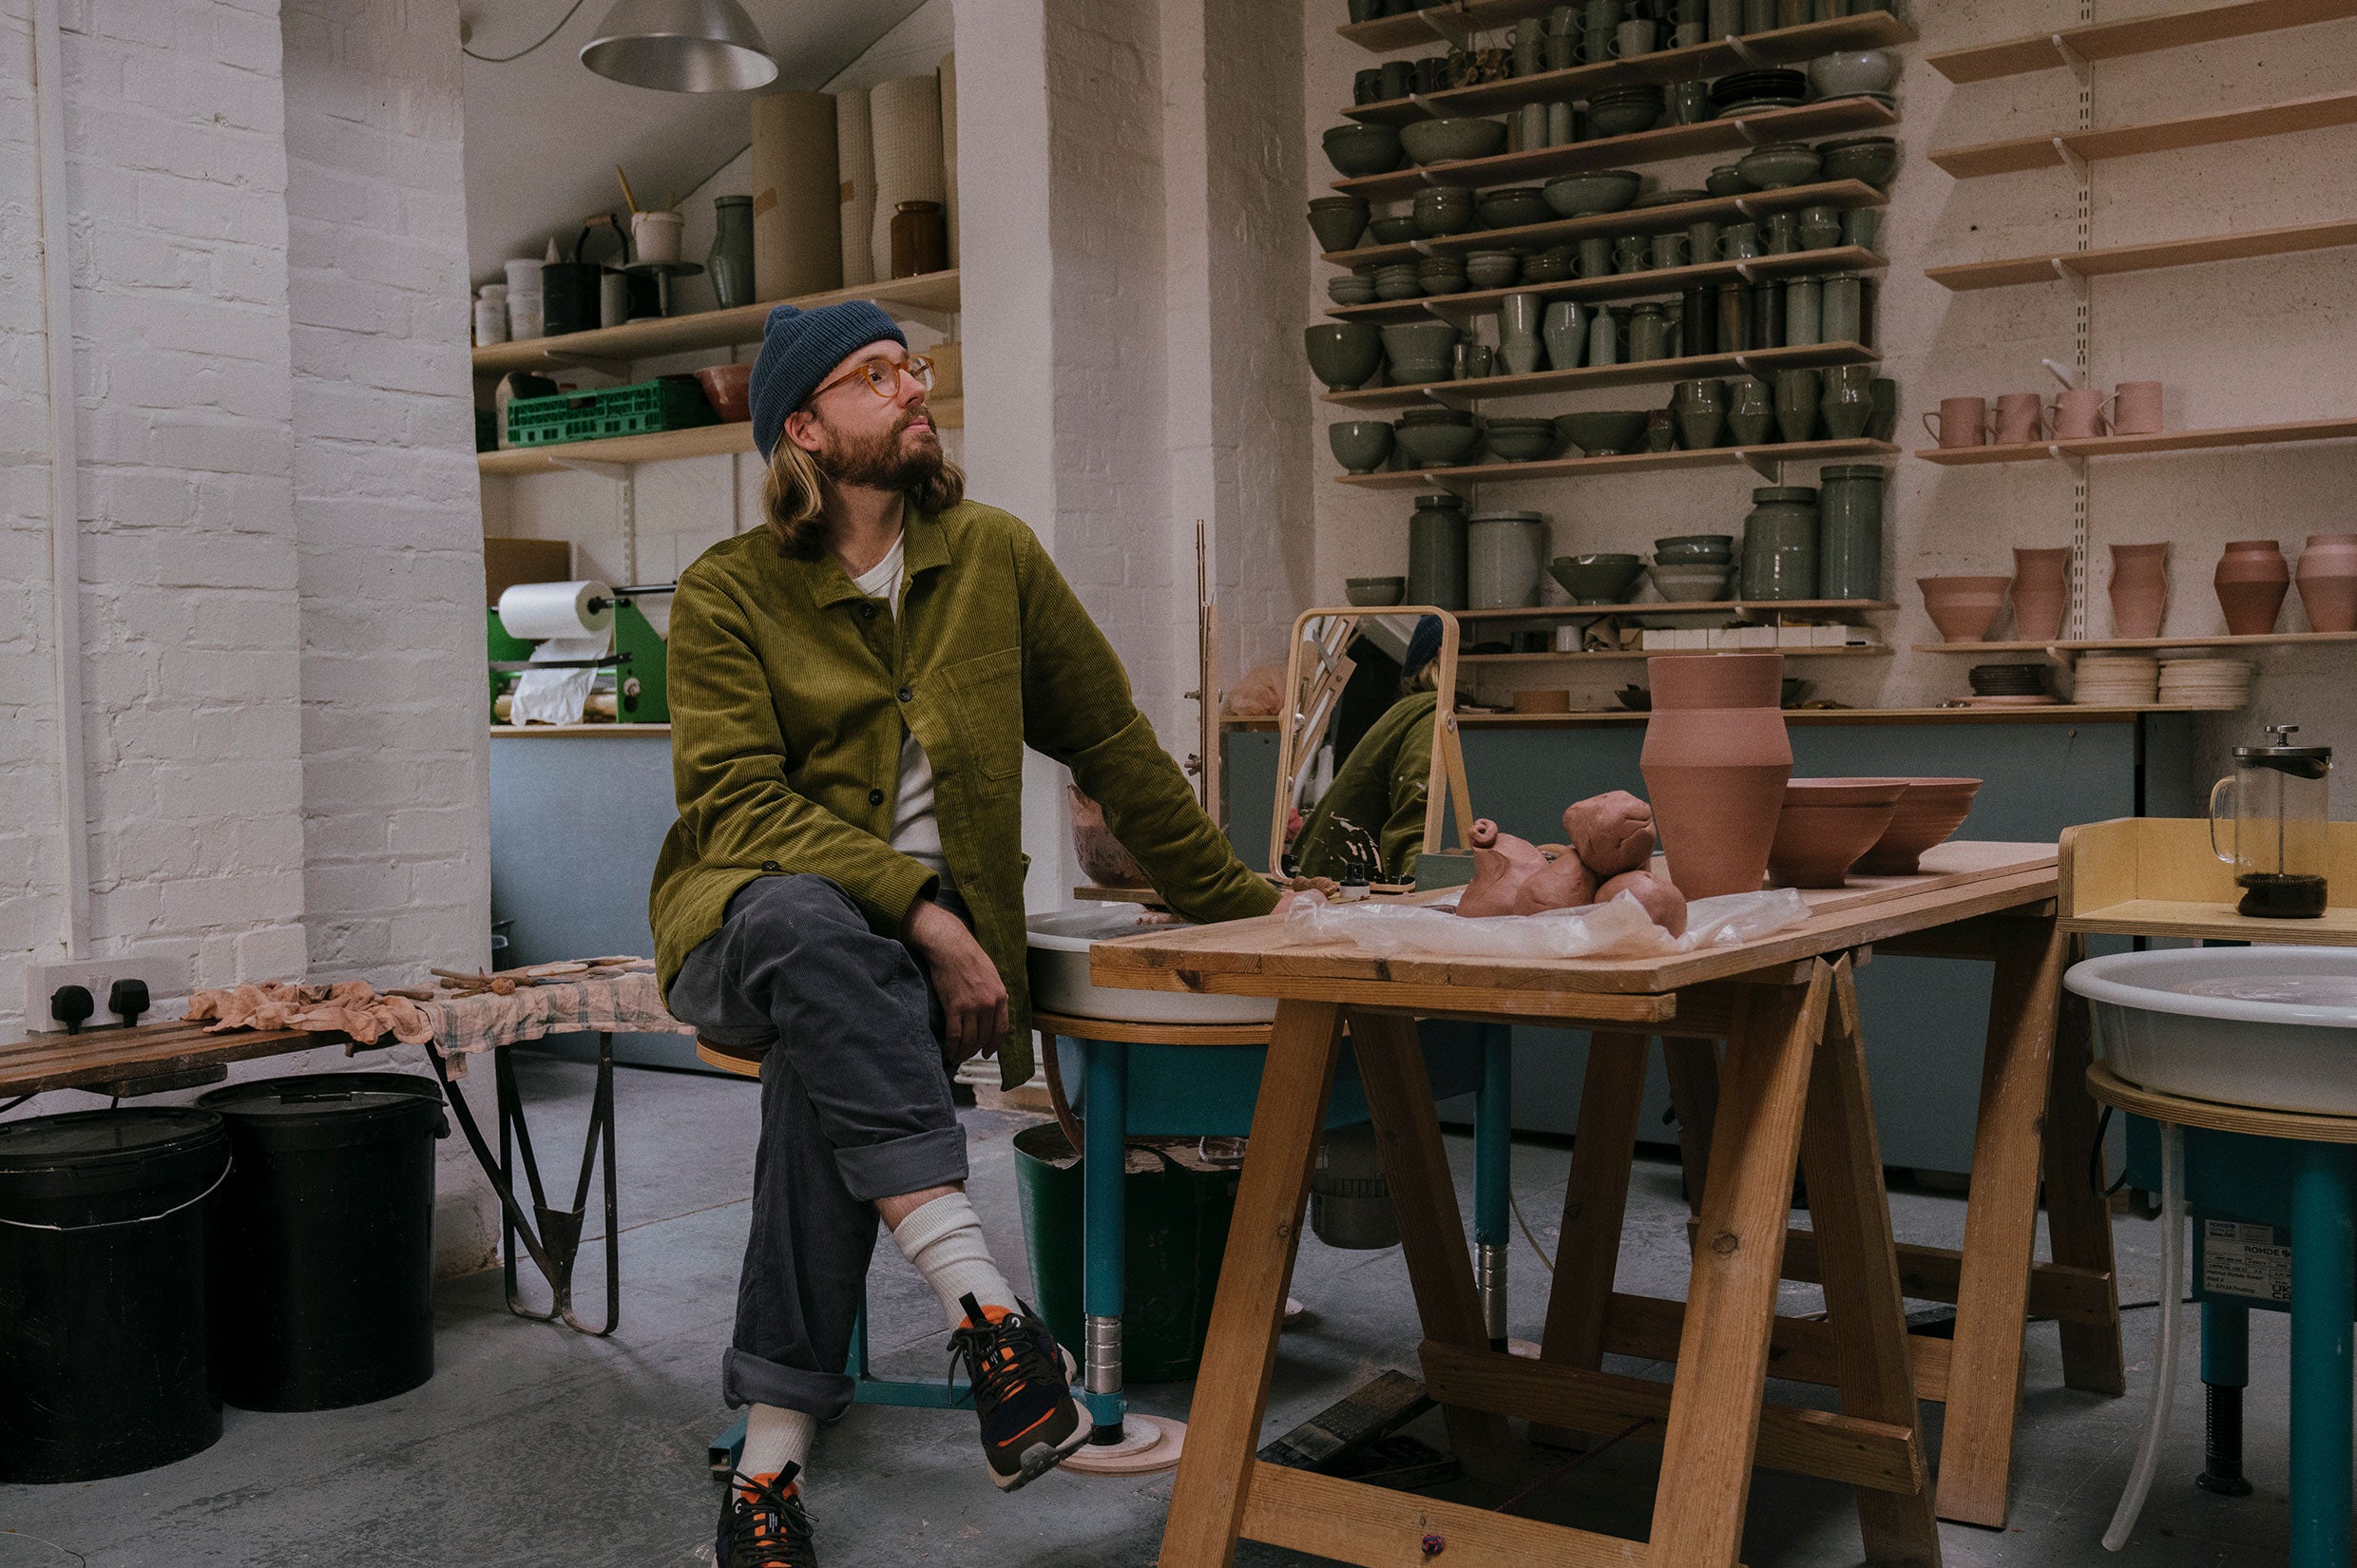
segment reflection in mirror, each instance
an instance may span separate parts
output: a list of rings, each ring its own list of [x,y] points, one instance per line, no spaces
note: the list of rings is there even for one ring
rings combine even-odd
[[[1403,613],[1311,612],[1302,617],[1288,674],[1287,738],[1281,752],[1274,842],[1288,845],[1278,870],[1350,886],[1412,883],[1419,855],[1438,846],[1443,807],[1454,784],[1462,837],[1470,828],[1454,730],[1455,630],[1453,617],[1409,608]]]

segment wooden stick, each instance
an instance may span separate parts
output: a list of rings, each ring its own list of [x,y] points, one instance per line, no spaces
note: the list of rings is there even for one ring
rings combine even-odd
[[[636,201],[626,175],[622,164],[618,163],[615,166],[617,177],[631,211],[635,215],[642,210]]]

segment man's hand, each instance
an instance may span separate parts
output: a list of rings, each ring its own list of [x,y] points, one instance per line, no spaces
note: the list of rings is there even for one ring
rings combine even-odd
[[[945,1050],[952,1066],[976,1055],[994,1056],[1009,1031],[1009,1005],[1006,988],[990,959],[963,922],[936,902],[925,898],[911,908],[904,927],[904,941],[926,958],[933,989],[943,1005],[946,1022]]]

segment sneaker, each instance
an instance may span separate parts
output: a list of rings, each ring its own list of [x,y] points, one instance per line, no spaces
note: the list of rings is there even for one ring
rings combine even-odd
[[[964,1361],[980,1421],[983,1447],[991,1481],[1003,1491],[1013,1491],[1052,1468],[1089,1440],[1093,1427],[1089,1415],[1073,1398],[1069,1387],[1078,1368],[1031,1309],[984,1308],[971,1293],[961,1298],[968,1321],[951,1335],[951,1358]]]
[[[735,1476],[728,1487],[717,1533],[715,1555],[717,1568],[816,1568],[811,1520],[802,1505],[798,1489],[794,1483],[801,1466],[789,1462],[775,1478]]]

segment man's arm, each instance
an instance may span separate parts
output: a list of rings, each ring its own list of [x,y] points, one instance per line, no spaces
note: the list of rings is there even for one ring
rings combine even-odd
[[[901,929],[914,903],[935,892],[939,881],[928,868],[796,793],[786,781],[786,750],[769,678],[757,653],[745,609],[731,594],[691,568],[679,582],[669,632],[669,690],[676,794],[679,812],[704,863],[823,874],[845,888],[872,919],[888,931]]]
[[[1016,544],[1023,617],[1024,708],[1026,744],[1070,768],[1081,790],[1102,804],[1114,836],[1136,856],[1172,908],[1193,920],[1217,921],[1268,914],[1277,904],[1276,892],[1239,861],[1136,705],[1119,658],[1037,540],[1025,527]]]

